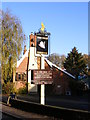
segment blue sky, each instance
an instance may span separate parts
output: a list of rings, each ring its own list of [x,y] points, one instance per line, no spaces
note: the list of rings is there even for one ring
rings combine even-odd
[[[27,41],[27,50],[29,47],[29,36],[31,32],[37,32],[38,30],[41,26],[41,22],[43,22],[45,26],[47,31],[51,33],[50,46],[50,53],[57,53],[61,55],[63,54],[67,55],[72,49],[74,46],[77,47],[78,51],[84,53],[88,54],[88,2],[53,2],[47,3],[33,2],[35,3],[29,2],[6,2],[8,3],[3,2],[2,4],[2,8],[5,12],[7,8],[11,11],[11,13],[19,18],[22,24],[23,30],[28,38]]]

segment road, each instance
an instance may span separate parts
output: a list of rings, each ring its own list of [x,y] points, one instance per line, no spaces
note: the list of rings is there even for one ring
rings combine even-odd
[[[69,96],[65,97],[60,96],[62,97],[59,97],[55,96],[57,97],[53,96],[49,96],[45,98],[45,104],[48,105],[62,107],[68,108],[75,109],[83,110],[90,111],[90,102],[89,104],[88,99],[84,98],[86,99],[80,98],[73,98]],[[18,94],[17,99],[28,101],[39,103],[40,103],[40,99],[38,95],[19,95]],[[3,96],[2,99],[3,102],[6,102],[7,100],[7,96]]]

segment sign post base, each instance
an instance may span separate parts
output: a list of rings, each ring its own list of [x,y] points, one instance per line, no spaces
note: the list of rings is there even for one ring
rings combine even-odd
[[[41,86],[41,104],[45,105],[45,85],[43,83]]]

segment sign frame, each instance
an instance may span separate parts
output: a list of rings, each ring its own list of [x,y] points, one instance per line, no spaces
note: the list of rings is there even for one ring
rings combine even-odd
[[[49,44],[48,40],[48,36],[36,36],[36,55],[43,55],[47,56],[48,54],[48,42]],[[41,42],[43,44],[41,45],[46,44],[42,47],[46,47],[44,48],[42,48],[40,47],[41,43],[40,45]]]
[[[38,33],[34,33],[35,37],[35,47],[36,45],[35,52],[35,56],[38,56],[36,57],[41,56],[39,57],[43,56],[47,57],[50,51],[49,52],[50,48],[49,50],[50,44],[50,33],[48,32],[40,33],[42,32],[36,32]],[[47,51],[42,52],[44,51],[37,51],[37,38],[41,38],[40,39],[42,38],[44,41],[46,38],[47,42]]]
[[[53,71],[52,70],[46,70],[47,69],[33,70],[33,79],[32,81],[34,84],[52,84],[53,81]],[[48,77],[45,77],[46,75],[48,75]],[[38,76],[39,75],[39,76]],[[37,77],[38,76],[38,77]]]

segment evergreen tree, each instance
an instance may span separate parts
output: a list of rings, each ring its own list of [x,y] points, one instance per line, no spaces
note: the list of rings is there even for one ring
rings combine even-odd
[[[7,10],[6,12],[0,11],[2,14],[1,19],[0,17],[0,22],[2,23],[0,31],[0,35],[1,43],[0,42],[1,48],[1,57],[2,55],[1,62],[2,78],[2,82],[3,82],[7,81],[6,82],[11,80],[12,78],[13,67],[16,67],[14,66],[21,53],[23,44],[24,39],[25,41],[25,36],[23,32],[21,24],[18,18],[14,16]]]
[[[86,63],[84,59],[82,54],[77,52],[79,51],[75,48],[77,47],[74,47],[70,53],[68,55],[64,63],[64,66],[68,72],[69,72],[76,77],[77,80],[79,78],[77,77],[81,74],[86,73]]]

